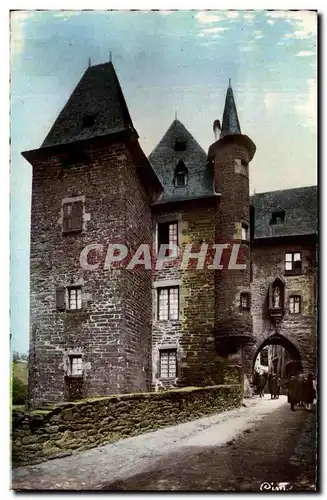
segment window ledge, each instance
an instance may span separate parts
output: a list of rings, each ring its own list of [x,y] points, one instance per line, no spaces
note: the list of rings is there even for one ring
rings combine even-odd
[[[284,276],[293,276],[300,275],[304,274],[302,270],[290,271],[286,271],[285,269],[284,274]]]

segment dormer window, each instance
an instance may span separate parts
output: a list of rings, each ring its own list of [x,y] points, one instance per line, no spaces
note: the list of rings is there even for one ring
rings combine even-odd
[[[175,151],[185,151],[186,149],[186,141],[181,139],[176,139],[174,147]]]
[[[271,220],[270,221],[270,225],[280,225],[284,223],[285,215],[285,211],[281,210],[283,211],[276,211],[272,212]]]
[[[176,167],[175,170],[175,176],[174,180],[176,188],[177,187],[183,187],[187,185],[188,179],[188,170],[184,163],[181,160]]]
[[[83,119],[82,128],[83,129],[92,127],[95,123],[95,115],[91,115],[91,114],[89,115],[84,115]]]

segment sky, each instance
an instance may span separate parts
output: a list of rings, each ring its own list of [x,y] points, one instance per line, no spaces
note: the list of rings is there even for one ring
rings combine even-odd
[[[242,131],[252,138],[258,149],[250,167],[250,193],[313,185],[317,183],[317,119],[316,115],[317,81],[317,18],[313,11],[198,11],[127,12],[117,11],[15,11],[11,17],[11,264],[11,319],[12,349],[27,353],[29,332],[29,240],[32,167],[21,155],[22,151],[38,148],[88,66],[90,57],[92,65],[108,61],[110,52],[142,148],[148,156],[176,117],[174,113],[206,151],[214,140],[212,125],[215,119],[222,119],[225,96],[230,77]]]

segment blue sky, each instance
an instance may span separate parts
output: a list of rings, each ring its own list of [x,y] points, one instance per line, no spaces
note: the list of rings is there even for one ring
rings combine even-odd
[[[94,65],[108,60],[110,51],[135,126],[140,136],[140,143],[147,155],[151,152],[173,120],[175,113],[206,151],[214,139],[212,128],[213,120],[222,118],[226,89],[231,78],[242,130],[257,144],[257,152],[250,168],[251,193],[316,184],[316,16],[314,12],[296,11],[238,11],[117,12],[91,11],[16,11],[11,18],[11,325],[14,349],[24,353],[28,347],[29,269],[29,239],[31,180],[31,167],[21,156],[21,151],[38,148],[87,67],[89,57]]]

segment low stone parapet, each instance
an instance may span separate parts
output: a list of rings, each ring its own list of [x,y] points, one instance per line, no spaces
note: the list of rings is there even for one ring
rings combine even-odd
[[[70,455],[74,452],[83,450],[161,428],[182,423],[215,413],[240,406],[243,398],[243,386],[239,384],[231,384],[201,388],[193,387],[160,392],[115,395],[99,398],[88,399],[75,402],[58,404],[46,410],[35,410],[31,412],[27,412],[22,409],[14,409],[12,416],[12,461],[14,466],[37,463],[46,460]]]

